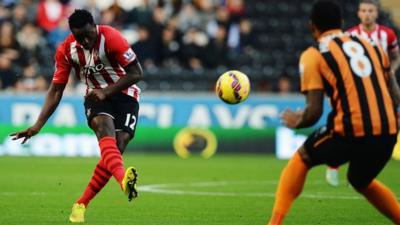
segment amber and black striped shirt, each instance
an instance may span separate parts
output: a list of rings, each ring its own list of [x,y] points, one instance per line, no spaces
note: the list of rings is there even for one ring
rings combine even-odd
[[[339,30],[330,30],[322,35],[318,43],[318,47],[311,47],[304,51],[300,59],[301,87],[302,92],[306,92],[310,90],[324,90],[330,99],[332,110],[328,117],[328,128],[332,129],[337,134],[348,137],[354,137],[375,136],[393,134],[397,134],[397,126],[395,109],[387,86],[389,73],[386,72],[390,65],[388,57],[384,51],[378,46],[368,40],[355,36],[351,36],[343,33]]]

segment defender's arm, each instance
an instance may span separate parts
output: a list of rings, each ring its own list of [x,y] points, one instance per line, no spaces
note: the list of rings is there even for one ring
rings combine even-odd
[[[309,127],[315,124],[321,116],[323,111],[323,102],[324,92],[321,90],[309,90],[306,95],[306,106],[304,111],[299,111],[293,112],[292,110],[288,109],[284,111],[281,117],[285,126],[295,129]]]
[[[303,113],[301,118],[295,128],[302,128],[309,127],[313,125],[318,121],[322,114],[323,110],[323,104],[324,92],[321,90],[311,90],[313,91],[308,91],[306,97],[306,106]]]

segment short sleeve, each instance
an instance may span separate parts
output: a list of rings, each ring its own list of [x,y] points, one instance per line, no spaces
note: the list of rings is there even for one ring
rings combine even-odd
[[[133,62],[136,62],[137,60],[136,54],[134,52],[120,32],[112,28],[110,28],[107,32],[106,40],[107,50],[112,57],[114,59],[123,67],[125,67]]]
[[[72,67],[70,63],[68,61],[64,48],[64,44],[61,44],[56,51],[55,58],[55,73],[54,71],[52,82],[56,84],[66,84],[68,81],[69,75],[71,71]]]
[[[307,91],[314,90],[323,90],[324,86],[322,80],[320,69],[321,56],[319,52],[314,48],[308,48],[301,56],[299,65],[301,81],[301,92],[306,93]]]

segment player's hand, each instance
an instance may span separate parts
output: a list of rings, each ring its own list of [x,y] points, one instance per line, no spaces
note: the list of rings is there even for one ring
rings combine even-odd
[[[303,110],[299,109],[297,111],[293,111],[290,109],[286,109],[281,115],[281,119],[283,124],[289,128],[293,128],[291,129],[297,128],[297,127],[301,120],[303,115]]]
[[[95,89],[91,91],[90,91],[86,97],[89,100],[91,100],[95,102],[102,101],[106,99],[107,97],[107,96],[104,90],[100,89]]]
[[[33,136],[40,132],[40,128],[34,125],[34,126],[31,127],[25,130],[10,134],[10,136],[14,137],[11,139],[13,140],[17,140],[23,138],[23,140],[21,144],[23,144],[29,139]]]

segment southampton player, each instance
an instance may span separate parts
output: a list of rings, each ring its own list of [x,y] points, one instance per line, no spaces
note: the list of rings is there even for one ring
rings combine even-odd
[[[113,28],[108,26],[96,25],[91,14],[85,10],[76,10],[69,18],[69,25],[72,32],[58,48],[55,54],[55,70],[52,83],[47,94],[46,99],[36,123],[28,129],[12,134],[14,140],[23,138],[22,144],[38,133],[55,110],[61,99],[70,74],[75,76],[87,85],[86,94],[84,103],[88,124],[97,136],[101,153],[101,158],[95,168],[94,173],[87,187],[82,195],[73,206],[70,218],[70,222],[84,222],[84,213],[90,201],[107,183],[112,176],[117,180],[122,190],[130,201],[137,196],[136,184],[137,178],[136,170],[132,167],[124,168],[122,154],[129,141],[134,137],[139,107],[138,101],[140,89],[135,84],[142,79],[142,70],[135,54],[121,34]]]
[[[360,0],[359,5],[358,16],[361,22],[360,24],[349,29],[347,33],[360,36],[364,38],[372,40],[380,45],[389,56],[391,61],[392,69],[395,74],[400,64],[400,58],[398,42],[397,37],[395,33],[391,28],[381,25],[376,22],[378,17],[379,3],[375,0]],[[339,184],[338,167],[328,167],[326,174],[326,180],[330,185],[334,186],[338,186]]]
[[[348,162],[349,164],[347,176],[350,183],[356,191],[363,195],[370,203],[395,224],[400,224],[400,205],[392,191],[375,178],[390,159],[398,130],[396,116],[396,107],[400,101],[400,90],[394,75],[390,70],[390,63],[388,57],[379,45],[359,37],[346,35],[341,31],[342,19],[342,13],[339,5],[334,0],[321,0],[315,2],[312,7],[310,24],[312,35],[319,42],[314,46],[309,48],[302,53],[300,60],[301,90],[306,96],[306,106],[304,111],[296,111],[286,110],[282,115],[283,123],[290,128],[299,128],[310,127],[318,121],[322,113],[324,94],[328,96],[332,106],[332,110],[328,117],[327,126],[320,128],[310,135],[283,170],[280,179],[277,189],[275,203],[269,225],[281,225],[293,202],[301,193],[309,170],[317,165],[326,164],[330,166],[338,166]]]

